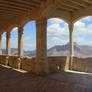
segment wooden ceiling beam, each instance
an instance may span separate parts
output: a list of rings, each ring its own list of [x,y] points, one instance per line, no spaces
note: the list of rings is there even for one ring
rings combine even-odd
[[[88,7],[88,5],[83,3],[84,2],[78,2],[78,0],[77,1],[73,0],[69,1],[71,0],[67,0],[67,1],[72,2],[72,3],[78,5],[79,6],[86,7],[84,8]]]
[[[14,0],[16,1],[8,0],[1,0],[0,2],[2,2],[7,3],[7,2],[11,4],[20,5],[18,4],[26,6],[35,7],[41,4],[39,3],[33,3],[32,0],[28,1],[29,2],[22,0]]]
[[[67,11],[74,11],[74,9],[68,7],[65,7],[63,5],[59,4],[57,6],[60,9],[63,9]],[[62,6],[62,7],[61,7]]]
[[[23,13],[28,12],[26,10],[22,10],[17,8],[12,8],[4,7],[0,7],[0,11],[8,12],[12,11],[13,12]]]
[[[4,4],[0,3],[0,9],[5,8],[14,9],[23,11],[27,11],[28,9],[24,7],[25,8],[15,6],[11,6],[7,4],[4,6]],[[31,10],[31,9],[30,8],[30,10]]]
[[[63,5],[66,7],[66,6],[74,9],[80,9],[80,7],[78,7],[71,3],[65,2],[61,2],[61,5]],[[61,7],[62,7],[63,6],[61,6]]]
[[[4,5],[2,6],[6,5],[8,8],[8,6],[11,7],[15,7],[23,9],[32,9],[33,7],[21,4],[17,3],[19,4],[15,4],[13,1],[12,3],[6,2],[1,2],[0,0],[0,4],[1,6]]]
[[[92,4],[92,0],[81,0],[89,4]]]

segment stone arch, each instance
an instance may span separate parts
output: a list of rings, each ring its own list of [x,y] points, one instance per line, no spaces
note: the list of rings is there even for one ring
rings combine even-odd
[[[87,53],[89,53],[90,56],[90,53],[88,52],[88,50],[86,51],[86,48],[85,49],[81,47],[82,44],[84,46],[86,45],[86,46],[91,46],[91,43],[90,42],[92,38],[91,35],[92,36],[91,30],[90,30],[91,28],[89,27],[89,25],[92,25],[92,16],[89,16],[89,15],[88,16],[82,16],[77,22],[75,22],[75,26],[74,26],[74,42],[77,42],[74,44],[75,45],[75,54],[76,56],[81,56],[82,57],[82,55],[80,54],[80,52],[83,54],[83,52],[82,51],[84,49],[84,52],[85,54],[83,55],[86,56]],[[87,20],[81,20],[87,17],[91,17],[91,21],[89,20],[88,22]],[[79,48],[76,48],[77,47],[79,46]],[[75,27],[77,28],[75,29]],[[79,52],[79,50],[81,51]],[[85,51],[87,52],[85,53]],[[77,26],[76,23],[77,23]],[[80,23],[78,24],[78,23]],[[83,25],[81,26],[81,25]],[[82,49],[82,50],[81,50]],[[91,51],[91,50],[90,51]]]
[[[88,16],[92,16],[92,6],[89,7],[84,9],[74,12],[72,16],[73,17],[72,20],[73,18],[73,23],[77,22],[79,20],[84,17]]]
[[[53,18],[54,17],[50,18],[47,20],[52,19],[58,19],[62,21],[62,23],[59,23],[61,24],[57,23],[54,24],[60,24],[59,25],[59,29],[56,28],[55,31],[56,29],[56,34],[50,33],[53,34],[54,39],[55,38],[59,38],[56,40],[59,40],[60,43],[55,44],[59,46],[60,44],[61,46],[64,45],[68,44],[69,41],[69,34],[68,23],[64,20],[60,18],[55,17]],[[64,32],[65,30],[64,26],[65,27],[68,27],[66,28],[67,32],[67,33],[64,34],[63,30]],[[69,53],[69,49],[67,53],[68,55]],[[65,40],[67,42],[64,42],[62,41]],[[54,29],[52,27],[53,31],[54,33]],[[48,36],[47,39],[49,36],[49,34],[46,35]],[[63,38],[63,40],[62,39],[60,38]],[[54,27],[55,27],[55,26],[54,25]],[[49,29],[48,30],[49,32]],[[51,38],[52,38],[52,37],[51,36]],[[50,38],[50,40],[51,40],[51,39]],[[58,55],[57,54],[57,56],[58,56]],[[68,40],[68,41],[67,41],[67,40]]]
[[[11,42],[10,41],[11,46],[10,44],[11,48],[11,53],[14,55],[18,55],[18,27],[13,27],[15,28],[12,28],[10,32],[11,32],[10,40]]]
[[[6,54],[6,32],[3,32],[2,37],[2,53],[3,55]]]
[[[29,49],[30,53],[31,54],[26,56],[36,56],[36,21],[34,20],[30,20],[32,21],[26,21],[24,27],[23,25],[24,29],[24,47],[27,47],[23,49],[27,51],[28,49],[26,48],[30,48]],[[34,55],[32,54],[31,53],[32,50],[34,53]],[[30,26],[29,27],[29,25],[30,25]],[[32,29],[32,27],[33,27],[33,28]],[[29,46],[30,46],[31,47],[29,47]]]

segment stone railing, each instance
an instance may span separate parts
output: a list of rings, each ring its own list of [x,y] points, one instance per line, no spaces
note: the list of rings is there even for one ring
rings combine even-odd
[[[10,67],[17,68],[18,70],[20,64],[20,69],[26,70],[27,71],[31,71],[34,67],[35,62],[34,64],[35,60],[35,57],[23,57],[19,58],[18,56],[9,56],[9,57],[5,55],[1,55],[0,58],[0,63],[2,64],[12,66]],[[66,59],[67,61],[66,57],[48,57],[48,61],[50,70],[52,72],[57,72],[62,71],[68,68],[68,63],[66,63]]]
[[[48,57],[49,69],[50,67],[51,72],[58,72],[66,70],[70,69],[69,68],[69,59],[70,58],[66,57],[62,56],[64,57]]]
[[[35,57],[23,57],[19,58],[18,56],[9,56],[9,57],[5,55],[1,55],[0,58],[0,63],[4,65],[8,65],[14,68],[21,69],[28,71],[32,71],[32,70],[34,67],[35,61]],[[51,72],[58,72],[62,71],[70,69],[69,68],[69,58],[67,57],[48,57],[49,68]],[[74,61],[72,65],[72,70],[86,72],[92,72],[92,58],[82,58],[74,57]]]
[[[83,72],[88,72],[92,73],[92,58],[79,58],[75,57],[74,60],[73,64],[72,65],[72,70]]]

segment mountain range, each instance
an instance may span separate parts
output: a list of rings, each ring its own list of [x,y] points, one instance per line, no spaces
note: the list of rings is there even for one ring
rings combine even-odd
[[[47,50],[47,55],[50,56],[68,56],[69,54],[69,43],[68,43],[64,45],[57,45]],[[85,57],[91,57],[92,55],[92,46],[86,45],[78,45],[78,44],[74,42],[74,56]],[[32,50],[34,51],[24,51],[24,55],[27,56],[31,56],[29,57],[33,56],[36,56],[36,50]],[[12,55],[16,55],[18,51],[17,49],[13,48],[11,48],[11,51]],[[5,49],[1,50],[3,51],[3,54],[5,54]]]

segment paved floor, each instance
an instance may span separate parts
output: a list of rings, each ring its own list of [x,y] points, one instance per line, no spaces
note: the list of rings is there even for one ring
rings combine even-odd
[[[75,83],[73,83],[68,79],[66,78],[68,77],[72,77],[66,74],[68,74],[68,72],[63,72],[55,74],[54,74],[47,76],[43,77],[35,75],[31,74],[33,73],[28,73],[24,71],[20,72],[21,71],[17,71],[11,68],[7,68],[0,65],[0,92],[92,92],[91,88],[81,85],[76,85],[76,81]],[[68,76],[64,78],[65,77],[61,77],[64,76]],[[69,74],[71,75],[73,73]]]

